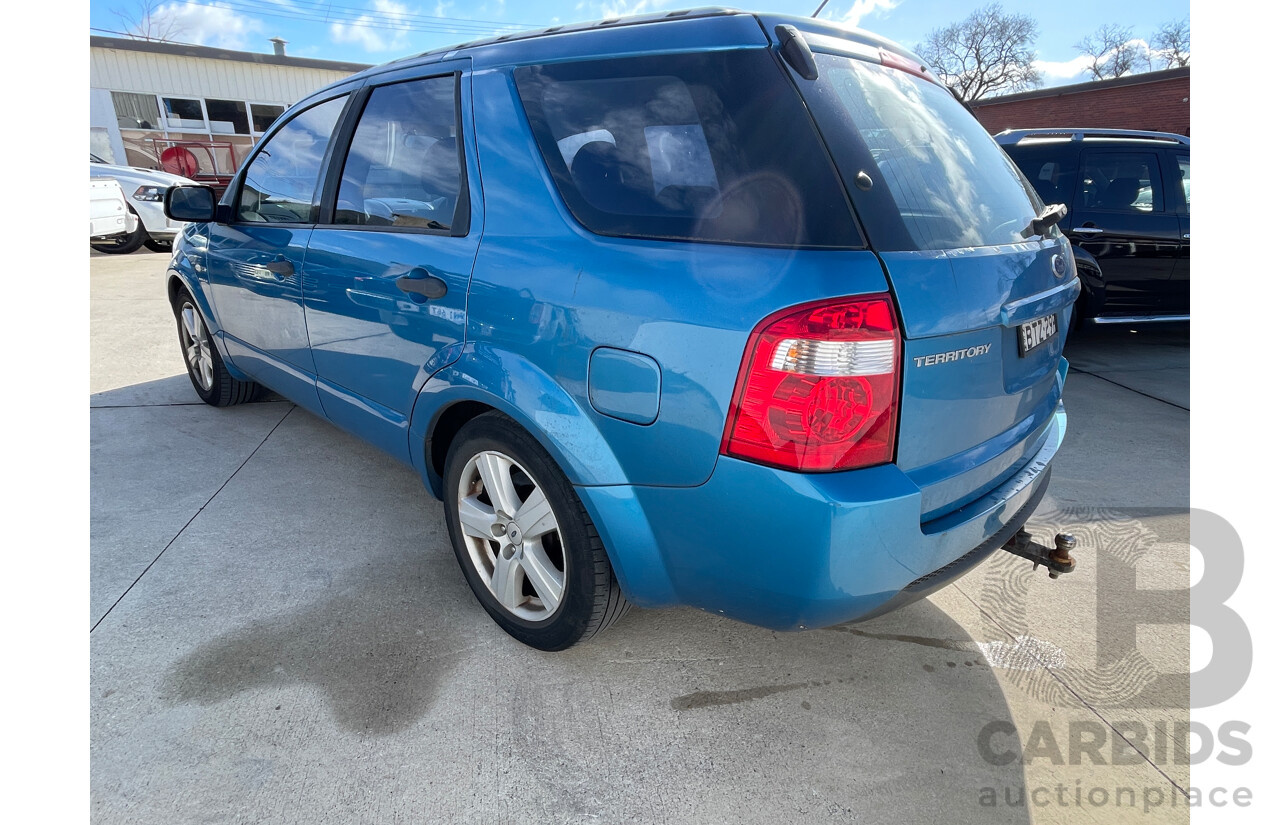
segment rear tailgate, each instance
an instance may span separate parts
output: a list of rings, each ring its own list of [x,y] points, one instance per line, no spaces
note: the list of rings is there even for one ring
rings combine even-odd
[[[814,51],[818,76],[814,81],[792,74],[829,147],[897,301],[904,337],[903,380],[896,462],[923,491],[921,522],[929,521],[982,496],[1018,470],[1044,441],[1061,395],[1061,354],[1071,306],[1079,289],[1068,245],[1056,228],[1032,224],[1044,207],[1016,168],[967,110],[920,69],[919,59],[851,32],[834,38],[827,30],[806,37]]]
[[[974,500],[1012,473],[1037,450],[1062,393],[1059,367],[1071,306],[1080,289],[1064,241],[1056,240],[937,253],[911,252],[881,253],[901,310],[905,332],[902,398],[897,463],[923,490],[922,518],[923,522]],[[1042,342],[1025,352],[1019,342],[1020,329],[1025,323],[1035,328],[1030,343]]]

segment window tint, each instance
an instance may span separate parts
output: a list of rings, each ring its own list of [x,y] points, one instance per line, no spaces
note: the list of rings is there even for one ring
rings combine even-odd
[[[345,104],[345,97],[339,97],[308,109],[296,116],[272,136],[256,155],[246,171],[237,206],[237,216],[240,221],[261,222],[311,223],[315,221],[316,193],[322,162],[335,125]]]
[[[766,50],[745,50],[694,55],[673,55],[566,63],[516,69],[517,87],[541,150],[560,194],[576,219],[598,234],[780,246],[848,247],[861,245],[844,192],[798,96]]]
[[[448,230],[453,226],[462,187],[455,104],[455,77],[451,75],[375,88],[362,114],[345,161],[335,215],[335,223]]]
[[[1190,210],[1190,197],[1191,191],[1190,164],[1189,157],[1183,156],[1179,156],[1178,161],[1182,188],[1188,213]]]
[[[1065,161],[1059,158],[1046,156],[1039,154],[1026,155],[1016,154],[1014,158],[1015,163],[1027,178],[1032,186],[1045,204],[1065,204],[1070,206],[1075,185],[1075,174],[1074,161]]]
[[[1162,184],[1156,155],[1144,153],[1106,153],[1096,152],[1086,154],[1082,162],[1080,194],[1085,208],[1126,212],[1164,212]]]
[[[855,130],[875,166],[871,179],[889,191],[908,238],[893,232],[875,241],[884,248],[946,249],[1025,242],[1022,232],[1036,215],[1032,197],[1012,161],[968,111],[944,88],[909,73],[854,58],[817,53],[819,79],[805,93],[825,134]],[[870,221],[882,219],[863,213]]]

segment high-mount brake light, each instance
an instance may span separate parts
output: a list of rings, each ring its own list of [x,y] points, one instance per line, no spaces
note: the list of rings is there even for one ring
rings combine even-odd
[[[891,296],[884,294],[854,298],[841,298],[784,310],[765,319],[752,331],[743,359],[721,447],[722,454],[784,468],[812,472],[852,469],[891,461],[894,453],[898,411],[901,341]]]
[[[926,66],[897,53],[881,48],[879,54],[882,64],[917,76],[939,85],[943,85],[937,76],[930,72]]]

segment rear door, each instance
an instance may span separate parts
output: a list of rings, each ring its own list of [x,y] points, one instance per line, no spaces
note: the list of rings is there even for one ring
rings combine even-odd
[[[315,366],[310,353],[302,304],[301,277],[307,246],[318,211],[321,173],[335,130],[349,98],[343,94],[300,111],[260,145],[230,197],[231,217],[227,223],[210,223],[208,253],[209,293],[233,363],[257,379],[314,411],[320,411],[314,387]]]
[[[1180,222],[1167,197],[1158,151],[1096,148],[1083,151],[1073,213],[1068,218],[1070,238],[1098,260],[1106,285],[1106,298],[1102,313],[1112,315],[1143,315],[1168,312],[1172,304],[1170,281],[1181,242]]]
[[[1177,212],[1179,221],[1180,241],[1171,277],[1169,299],[1171,312],[1190,315],[1190,206],[1191,184],[1189,151],[1185,148],[1166,152],[1168,174],[1173,180],[1166,188]]]
[[[360,110],[334,156],[322,220],[310,236],[302,287],[306,320],[321,401],[327,416],[407,461],[408,422],[417,393],[430,374],[454,358],[464,334],[468,286],[480,234],[479,197],[472,206],[465,163],[462,102],[466,82],[458,66],[434,66],[431,77],[395,77],[363,91],[357,104]]]
[[[982,495],[1020,467],[1046,438],[1062,390],[1059,375],[1067,309],[1079,291],[1066,241],[1054,227],[1041,236],[1031,233],[1041,203],[1010,159],[946,89],[908,71],[868,59],[864,47],[849,54],[817,53],[818,79],[797,81],[811,106],[893,288],[905,334],[901,415],[896,463],[922,488],[922,521],[929,521]],[[823,39],[821,49],[839,47]]]

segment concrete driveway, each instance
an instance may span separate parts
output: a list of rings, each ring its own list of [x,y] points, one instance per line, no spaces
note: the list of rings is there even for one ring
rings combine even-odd
[[[1055,582],[1004,552],[929,599],[865,624],[794,634],[772,633],[692,610],[635,611],[599,639],[557,655],[530,650],[501,633],[474,600],[450,550],[441,511],[411,470],[280,398],[220,411],[200,404],[186,377],[163,287],[167,255],[139,253],[91,259],[91,807],[98,823],[259,822],[662,822],[666,823],[1187,821],[1188,765],[1171,738],[1188,717],[1188,333],[1085,330],[1068,347],[1069,436],[1055,464],[1052,488],[1031,526],[1041,541],[1070,526],[1080,538],[1080,570]],[[1154,613],[1133,588],[1171,591]]]

